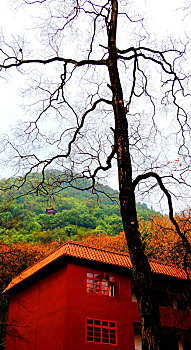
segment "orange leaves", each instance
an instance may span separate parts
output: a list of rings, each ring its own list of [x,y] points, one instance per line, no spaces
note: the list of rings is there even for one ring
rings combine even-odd
[[[10,281],[15,276],[30,265],[42,258],[50,252],[50,248],[47,246],[37,245],[31,245],[23,243],[15,244],[8,244],[0,243],[0,282],[1,290],[3,290]]]
[[[174,227],[168,217],[163,217],[159,215],[148,221],[139,220],[139,227],[145,247],[145,251],[149,257],[171,263],[182,264],[185,252],[185,248],[181,239],[176,232]],[[5,288],[12,278],[30,265],[41,259],[56,247],[57,241],[56,244],[48,245],[32,245],[24,243],[14,244],[7,244],[0,243],[0,284],[2,289]],[[124,232],[121,232],[113,237],[103,233],[99,234],[94,234],[82,239],[81,242],[98,247],[116,251],[128,252],[126,240]],[[187,212],[175,217],[180,227],[182,234],[183,232],[191,243],[191,211],[187,211]]]
[[[96,246],[96,247],[108,249],[116,251],[127,252],[128,250],[125,236],[124,232],[120,232],[119,234],[114,236],[110,236],[106,234],[103,233],[98,235],[94,234],[82,239],[81,242],[81,243],[85,243],[87,244]]]
[[[159,215],[148,221],[139,220],[139,229],[141,233],[142,239],[144,243],[146,253],[150,259],[152,258],[170,263],[183,265],[183,261],[185,252],[185,248],[181,239],[177,233],[169,218],[166,216],[164,217]],[[126,240],[124,232],[122,232],[115,236],[109,236],[106,234],[100,234],[98,235],[94,234],[82,239],[81,242],[96,246],[97,247],[104,248],[112,250],[124,252],[128,252]],[[176,215],[176,219],[179,225],[181,230],[191,242],[191,211],[184,214],[179,215],[181,216]]]
[[[173,171],[181,170],[180,169],[182,166],[182,164],[179,159],[180,158],[176,159],[173,161],[168,161],[167,163],[170,167],[171,165],[171,174],[169,174],[173,177],[174,176]]]
[[[185,252],[185,248],[181,239],[177,233],[173,225],[168,217],[156,216],[152,221],[147,224],[147,231],[151,233],[149,237],[151,238],[147,241],[145,241],[146,251],[148,255],[156,259],[171,263],[178,264],[183,264],[183,261]],[[184,213],[180,216],[176,215],[176,221],[178,222],[181,232],[186,235],[189,241],[191,242],[191,236],[190,238],[191,230],[191,222],[189,219],[190,214],[187,211],[187,217]]]

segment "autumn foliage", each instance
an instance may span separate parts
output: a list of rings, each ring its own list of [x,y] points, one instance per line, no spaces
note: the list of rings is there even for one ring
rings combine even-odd
[[[102,248],[117,251],[124,252],[128,252],[128,250],[124,232],[120,232],[119,234],[114,236],[110,236],[106,234],[103,233],[99,234],[92,234],[85,238],[82,238],[81,243],[84,243],[95,246],[98,248]]]
[[[185,247],[181,239],[176,232],[169,218],[158,215],[145,221],[141,219],[139,221],[139,227],[148,257],[174,264],[183,265],[183,262],[185,254]],[[58,241],[50,244],[31,244],[27,243],[7,244],[0,242],[0,292],[2,292],[13,278],[23,270],[36,262],[45,256],[57,247]],[[81,242],[101,248],[123,252],[128,252],[125,236],[123,231],[118,234],[116,235],[109,235],[105,233],[95,233],[81,239]],[[191,244],[191,210],[179,216],[177,214],[176,219],[180,227],[181,231],[188,239]],[[1,294],[0,301],[0,335],[1,343],[4,338],[8,303],[7,296]]]
[[[48,254],[53,247],[46,245],[32,245],[24,243],[12,244],[8,244],[0,243],[0,283],[1,289],[6,287],[7,283],[11,281],[13,277],[29,266],[34,263]]]
[[[151,257],[155,259],[161,260],[165,262],[172,263],[179,265],[183,265],[184,258],[186,250],[185,246],[182,240],[177,233],[173,225],[168,217],[156,216],[153,220],[145,224],[144,232],[142,234],[145,241],[145,245],[147,254]],[[187,238],[191,244],[191,219],[190,221],[191,212],[189,211],[179,216],[176,214],[175,218],[179,226],[181,231]]]
[[[159,215],[148,221],[140,220],[139,227],[145,247],[145,250],[149,258],[160,260],[168,263],[179,264],[183,265],[183,262],[186,250],[181,238],[180,238],[175,229],[175,228],[167,216],[164,217]],[[120,232],[118,235],[112,236],[108,236],[107,234],[103,234],[91,235],[87,237],[82,239],[81,242],[93,245],[97,246],[95,247],[105,248],[117,251],[126,252],[128,251],[125,237],[124,232]],[[186,214],[176,215],[175,218],[178,223],[182,233],[186,236],[191,244],[191,219],[190,221],[191,212],[187,212]]]

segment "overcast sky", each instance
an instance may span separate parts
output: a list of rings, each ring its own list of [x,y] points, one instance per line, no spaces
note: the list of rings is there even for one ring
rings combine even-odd
[[[136,0],[137,3],[141,12],[146,13],[148,19],[147,23],[149,32],[154,34],[161,38],[165,38],[168,36],[175,36],[184,35],[184,31],[190,32],[189,23],[188,18],[184,18],[187,12],[188,11],[182,10],[184,1],[176,0],[162,0],[158,1],[154,0],[141,1]],[[21,107],[22,105],[22,100],[19,89],[20,85],[18,77],[15,79],[10,77],[8,83],[2,79],[0,79],[0,90],[1,102],[0,106],[1,126],[1,131],[7,130],[9,126],[17,120],[24,113]],[[22,34],[23,27],[27,33],[28,29],[33,22],[33,20],[30,16],[30,12],[27,8],[23,9],[18,9],[15,11],[11,0],[0,0],[0,25],[3,29],[3,33],[6,35],[11,35]]]
[[[185,8],[186,1],[174,0],[162,0],[158,1],[154,0],[134,0],[134,6],[139,8],[140,13],[145,14],[147,28],[149,33],[154,35],[156,40],[164,40],[170,37],[176,37],[176,38],[189,36],[191,37],[189,20],[190,16],[187,16],[188,12]],[[1,73],[0,78],[0,91],[1,101],[0,106],[1,128],[1,132],[7,131],[18,119],[22,119],[24,116],[24,111],[22,107],[23,103],[23,99],[19,89],[22,87],[22,76],[17,75],[13,74],[14,75],[6,76],[7,80],[6,81]],[[5,36],[10,36],[22,33],[24,28],[26,34],[30,34],[29,28],[33,23],[33,18],[31,18],[31,7],[23,9],[21,8],[15,11],[12,5],[12,0],[0,0],[0,25]],[[1,177],[7,176],[5,168],[3,174],[2,172]],[[191,56],[190,55],[189,51],[187,57]]]

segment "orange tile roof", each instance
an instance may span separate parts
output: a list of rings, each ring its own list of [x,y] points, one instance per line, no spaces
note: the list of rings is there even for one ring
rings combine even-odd
[[[13,279],[4,291],[4,292],[9,290],[13,288],[13,287],[42,269],[47,266],[51,263],[62,257],[69,257],[78,258],[91,261],[112,265],[121,267],[129,269],[132,269],[132,266],[129,254],[112,251],[105,249],[98,248],[77,242],[68,241],[62,245],[58,248],[52,253],[38,262],[26,269]],[[152,272],[158,274],[183,279],[188,279],[184,270],[176,266],[172,265],[168,265],[158,261],[150,260],[150,264]]]

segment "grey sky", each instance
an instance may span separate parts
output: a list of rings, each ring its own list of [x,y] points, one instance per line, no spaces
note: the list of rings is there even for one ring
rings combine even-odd
[[[189,17],[185,17],[187,12],[183,9],[185,1],[175,0],[163,0],[159,1],[151,0],[142,1],[138,0],[134,0],[133,5],[131,9],[133,14],[134,9],[138,8],[140,13],[146,18],[146,24],[148,32],[151,36],[150,40],[166,40],[171,36],[177,39],[182,38],[185,40],[186,35],[191,36],[190,32]],[[19,119],[21,119],[26,115],[22,107],[23,103],[23,98],[20,90],[23,86],[22,79],[22,75],[20,75],[13,70],[7,76],[5,81],[3,75],[1,75],[0,86],[1,102],[0,106],[1,126],[1,131],[7,131]],[[24,31],[26,36],[30,36],[31,43],[33,38],[30,35],[29,27],[34,24],[34,19],[30,16],[35,14],[35,9],[32,14],[32,7],[23,9],[19,8],[15,11],[9,7],[12,2],[11,0],[1,0],[0,5],[0,21],[3,32],[5,35],[11,37],[20,34]],[[187,64],[185,61],[185,68],[189,73],[189,63],[190,53],[188,50],[187,55]],[[116,178],[111,178],[110,185],[113,187],[117,187],[117,183]],[[1,177],[7,176],[8,172],[8,168],[5,167],[1,174]],[[39,14],[37,10],[36,11]]]
[[[157,1],[153,0],[141,1],[135,0],[135,8],[137,3],[140,13],[146,14],[147,20],[146,25],[147,23],[148,32],[154,34],[160,39],[165,39],[169,36],[185,36],[184,31],[189,35],[190,30],[188,18],[185,18],[186,12],[182,9],[185,1],[175,0],[165,0]],[[24,112],[20,107],[23,103],[19,89],[22,85],[19,77],[14,78],[15,73],[10,71],[10,75],[5,77],[9,80],[0,79],[0,86],[1,102],[0,106],[1,126],[1,130],[7,130],[16,120],[22,116]],[[19,8],[15,10],[13,5],[17,3],[14,1],[1,0],[0,5],[0,25],[5,35],[12,36],[23,33],[23,29],[27,36],[29,33],[28,28],[35,22],[31,16],[31,7]],[[33,14],[35,16],[35,10]]]

